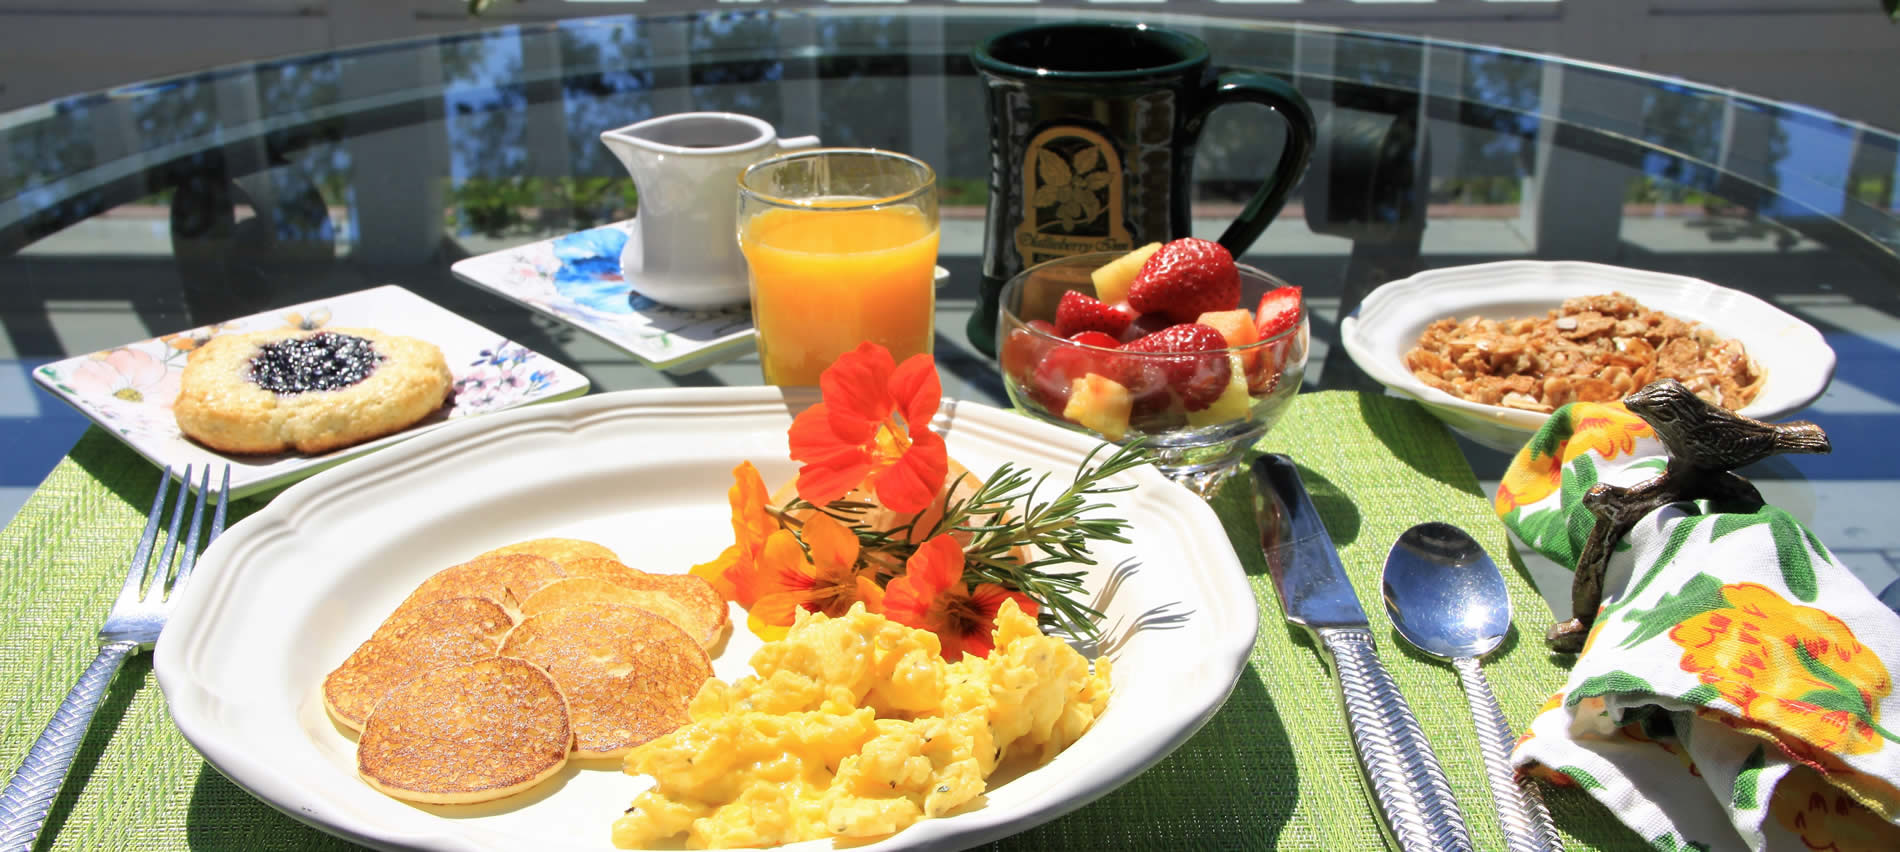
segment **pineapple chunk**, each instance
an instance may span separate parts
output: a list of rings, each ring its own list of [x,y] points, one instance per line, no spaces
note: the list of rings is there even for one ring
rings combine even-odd
[[[1258,327],[1255,322],[1253,312],[1245,309],[1203,312],[1195,322],[1211,327],[1220,332],[1229,347],[1239,348],[1255,343],[1260,339]],[[1260,353],[1255,349],[1240,354],[1245,365],[1250,371],[1256,366]]]
[[[1161,242],[1154,242],[1135,249],[1096,269],[1091,274],[1098,300],[1111,305],[1126,301],[1130,287],[1143,265],[1161,246]]]
[[[1246,419],[1250,414],[1252,399],[1249,393],[1248,378],[1238,354],[1229,353],[1228,357],[1230,361],[1231,373],[1229,383],[1220,396],[1204,410],[1186,412],[1186,417],[1190,426],[1198,428]]]
[[[1122,384],[1098,374],[1090,373],[1072,380],[1069,399],[1063,411],[1064,418],[1100,434],[1112,441],[1122,440],[1128,428],[1132,409],[1132,395]],[[1242,391],[1246,387],[1243,378]]]

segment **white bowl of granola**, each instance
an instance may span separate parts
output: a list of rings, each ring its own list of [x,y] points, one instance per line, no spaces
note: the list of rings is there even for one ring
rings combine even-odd
[[[1515,453],[1546,420],[1550,411],[1570,401],[1613,401],[1655,379],[1677,377],[1704,398],[1760,420],[1783,420],[1825,392],[1835,369],[1836,355],[1815,327],[1756,297],[1694,278],[1584,262],[1507,261],[1426,271],[1379,287],[1341,325],[1342,344],[1356,365],[1394,392],[1417,399],[1455,431],[1485,446]]]

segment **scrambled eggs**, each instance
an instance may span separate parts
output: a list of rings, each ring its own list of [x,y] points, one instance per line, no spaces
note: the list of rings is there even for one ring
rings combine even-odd
[[[626,773],[651,775],[657,782],[614,824],[613,841],[623,849],[684,842],[695,849],[764,846],[832,836],[872,838],[898,831],[923,817],[944,815],[984,793],[987,776],[1004,760],[1019,755],[1041,763],[1080,737],[1105,708],[1110,690],[1108,660],[1090,663],[1062,641],[1040,634],[1034,620],[1008,601],[998,615],[994,650],[987,659],[968,656],[953,664],[941,659],[938,636],[865,612],[860,604],[838,619],[804,612],[785,638],[765,645],[751,660],[757,674],[729,685],[709,679],[691,704],[689,724],[632,750],[624,760]]]

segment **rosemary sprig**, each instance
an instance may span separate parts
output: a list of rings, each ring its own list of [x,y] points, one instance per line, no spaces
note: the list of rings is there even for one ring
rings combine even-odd
[[[1083,600],[1082,570],[1051,570],[1064,566],[1096,565],[1089,547],[1099,541],[1126,543],[1127,520],[1089,514],[1109,506],[1093,496],[1129,490],[1135,486],[1105,484],[1115,475],[1150,461],[1136,441],[1118,448],[1098,465],[1090,465],[1106,444],[1089,453],[1066,488],[1048,502],[1037,502],[1037,494],[1047,482],[1047,474],[1031,480],[1029,472],[1005,462],[976,493],[947,510],[938,526],[970,532],[974,536],[965,550],[965,582],[993,582],[1019,591],[1037,602],[1054,625],[1075,638],[1097,639],[1101,615]]]
[[[870,504],[838,501],[821,508],[796,498],[774,513],[782,525],[793,529],[803,525],[797,517],[810,510],[824,513],[854,531],[860,540],[861,559],[876,567],[880,583],[899,573],[919,543],[948,532],[966,533],[964,583],[995,583],[1022,593],[1037,603],[1045,621],[1077,639],[1098,639],[1101,614],[1085,603],[1081,566],[1096,565],[1090,546],[1101,541],[1126,543],[1127,520],[1091,514],[1109,506],[1095,497],[1131,489],[1133,485],[1109,485],[1106,480],[1151,460],[1134,441],[1092,465],[1107,443],[1088,454],[1065,489],[1044,503],[1036,499],[1049,479],[1007,462],[965,498],[948,501],[924,535],[913,535],[914,520],[892,528],[875,528],[862,518]],[[955,495],[958,482],[944,492]]]

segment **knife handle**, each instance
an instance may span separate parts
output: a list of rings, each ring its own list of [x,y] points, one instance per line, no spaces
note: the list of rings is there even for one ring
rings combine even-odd
[[[1351,739],[1394,846],[1404,852],[1459,852],[1475,849],[1447,780],[1402,693],[1378,659],[1371,632],[1363,628],[1320,628],[1314,632],[1336,667]]]

